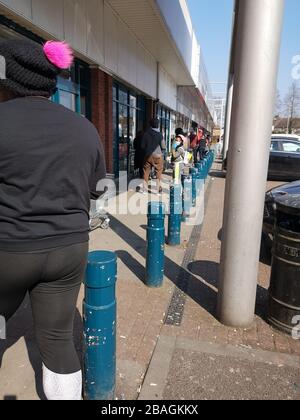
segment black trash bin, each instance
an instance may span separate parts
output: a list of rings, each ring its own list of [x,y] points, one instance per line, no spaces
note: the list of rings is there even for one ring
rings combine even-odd
[[[271,325],[283,332],[291,335],[300,312],[300,195],[286,195],[276,199],[276,217],[271,278],[271,282],[269,292],[269,310],[268,319]]]

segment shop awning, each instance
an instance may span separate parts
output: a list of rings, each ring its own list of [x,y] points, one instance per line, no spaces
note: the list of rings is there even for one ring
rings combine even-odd
[[[144,46],[172,77],[177,85],[188,86],[194,85],[195,83],[190,73],[170,32],[162,14],[155,0],[107,0],[110,5],[123,21],[141,42]]]

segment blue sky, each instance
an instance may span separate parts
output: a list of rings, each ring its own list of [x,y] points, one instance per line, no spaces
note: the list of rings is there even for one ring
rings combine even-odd
[[[230,46],[233,4],[233,0],[187,0],[195,28],[202,48],[208,71],[209,77],[212,82],[227,82],[228,65]],[[292,68],[292,58],[296,55],[300,55],[300,0],[286,0],[286,5],[280,62],[278,82],[278,88],[282,96],[286,94],[290,85],[293,81],[291,74]],[[212,89],[216,92],[224,91],[224,87],[220,85],[214,85]]]

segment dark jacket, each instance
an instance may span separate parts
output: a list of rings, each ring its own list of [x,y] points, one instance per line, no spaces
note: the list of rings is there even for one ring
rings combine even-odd
[[[150,129],[146,131],[143,137],[141,147],[145,157],[147,158],[151,156],[159,146],[160,146],[163,152],[166,148],[166,146],[161,133],[156,131],[151,128]]]
[[[27,252],[71,245],[88,241],[89,227],[90,193],[95,194],[98,181],[106,177],[106,172],[103,148],[97,130],[90,122],[64,107],[42,98],[32,98],[28,97],[11,100],[0,104],[0,250],[11,252]]]
[[[134,161],[135,163],[135,170],[141,168],[144,162],[144,156],[143,152],[141,148],[142,146],[142,142],[144,134],[142,131],[138,133],[137,132],[137,136],[134,141],[135,157]]]
[[[205,149],[206,147],[206,139],[205,138],[201,139],[201,140],[199,144],[199,146],[201,149]]]

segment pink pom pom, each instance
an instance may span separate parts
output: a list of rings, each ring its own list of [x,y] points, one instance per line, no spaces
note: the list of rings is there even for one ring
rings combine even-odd
[[[72,64],[74,59],[73,52],[70,46],[65,42],[47,41],[43,49],[46,56],[50,62],[60,69],[68,69]]]

